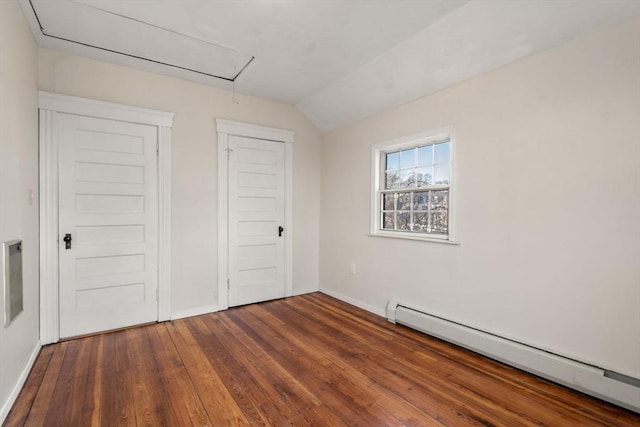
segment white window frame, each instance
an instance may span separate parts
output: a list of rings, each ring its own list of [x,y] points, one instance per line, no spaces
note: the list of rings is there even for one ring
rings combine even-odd
[[[372,145],[371,166],[371,203],[370,236],[396,238],[450,244],[460,244],[456,239],[455,178],[455,133],[453,127],[446,127]],[[382,179],[384,174],[382,158],[386,153],[429,144],[444,140],[448,139],[450,143],[450,166],[448,235],[442,235],[426,234],[409,231],[385,230],[381,229],[381,192],[383,184]]]

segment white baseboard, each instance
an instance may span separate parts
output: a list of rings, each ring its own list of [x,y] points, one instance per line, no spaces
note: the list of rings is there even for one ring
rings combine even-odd
[[[353,298],[344,295],[329,289],[324,288],[320,286],[319,291],[323,293],[350,304],[382,317],[386,317],[386,313],[384,309],[381,309],[362,302]]]
[[[292,296],[294,296],[306,294],[310,293],[317,292],[319,291],[319,287],[316,285],[317,286],[300,289],[294,289],[292,293]]]
[[[170,320],[174,320],[206,314],[207,314],[219,311],[218,304],[212,304],[210,305],[200,306],[182,310],[179,310],[171,313]]]
[[[218,304],[212,304],[176,311],[171,313],[170,320],[174,320],[206,314],[220,311]],[[292,296],[300,295],[319,291],[317,286],[303,289],[294,290]]]
[[[34,364],[42,346],[39,340],[38,340],[31,353],[24,368],[20,374],[11,392],[8,396],[5,402],[3,402],[0,411],[0,425],[4,422],[23,387]]]

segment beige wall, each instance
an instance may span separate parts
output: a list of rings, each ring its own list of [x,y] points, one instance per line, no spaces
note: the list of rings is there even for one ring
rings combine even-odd
[[[7,402],[27,364],[29,357],[37,347],[39,336],[38,235],[38,204],[37,200],[38,180],[37,61],[36,45],[17,1],[0,1],[0,130],[0,229],[0,243],[16,239],[23,239],[23,270],[24,310],[6,329],[2,324],[4,314],[0,314],[0,423],[8,410]],[[0,313],[4,313],[4,294],[0,291]],[[34,192],[33,204],[29,203],[29,189]]]
[[[232,93],[182,80],[43,49],[39,49],[39,89],[46,91],[166,111],[175,113],[172,137],[172,313],[179,313],[214,304],[216,300],[217,268],[217,154],[215,118],[222,118],[293,130],[296,134],[293,149],[294,270],[293,285],[296,293],[317,289],[319,273],[319,238],[320,134],[310,122],[292,106],[253,97],[235,95],[235,103]]]
[[[389,298],[397,298],[449,319],[636,377],[640,377],[640,90],[640,23],[637,19],[525,59],[443,91],[338,129],[323,136],[321,228],[321,288],[381,313]],[[370,160],[372,144],[448,125],[455,125],[457,141],[458,246],[382,238],[368,236],[370,196]],[[349,275],[349,262],[355,262],[357,275]]]

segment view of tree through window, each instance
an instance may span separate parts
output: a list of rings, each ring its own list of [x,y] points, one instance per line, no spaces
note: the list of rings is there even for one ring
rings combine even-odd
[[[391,152],[387,152],[383,154],[384,170],[382,190],[380,191],[381,225],[381,230],[391,230],[444,235],[448,234],[449,210],[450,154],[450,140],[445,140]]]

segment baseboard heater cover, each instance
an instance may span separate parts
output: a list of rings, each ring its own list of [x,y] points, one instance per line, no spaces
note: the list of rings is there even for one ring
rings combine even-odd
[[[387,306],[387,319],[391,322],[403,325],[454,344],[568,387],[585,393],[633,411],[640,413],[640,390],[637,379],[618,374],[533,347],[429,314],[423,310],[391,299]]]

